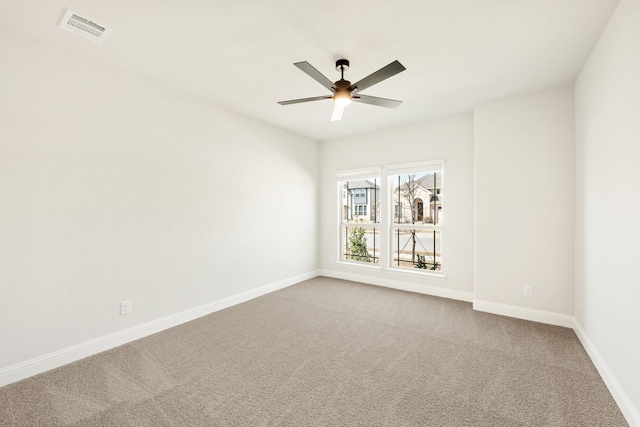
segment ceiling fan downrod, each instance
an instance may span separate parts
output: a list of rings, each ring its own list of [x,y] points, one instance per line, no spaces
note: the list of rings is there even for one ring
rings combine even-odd
[[[341,79],[344,80],[344,71],[348,70],[349,68],[349,61],[346,59],[340,59],[336,61],[336,70],[340,71],[341,73]]]

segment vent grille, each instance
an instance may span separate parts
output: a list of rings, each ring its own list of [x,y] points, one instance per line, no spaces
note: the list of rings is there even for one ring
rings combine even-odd
[[[102,43],[104,41],[111,31],[109,28],[95,23],[86,18],[78,15],[71,10],[67,10],[59,26],[63,29],[98,43]]]

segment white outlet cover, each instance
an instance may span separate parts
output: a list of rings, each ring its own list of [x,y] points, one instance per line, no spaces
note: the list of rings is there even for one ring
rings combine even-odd
[[[122,301],[120,307],[120,313],[121,315],[125,315],[131,313],[132,309],[132,302],[130,301]]]

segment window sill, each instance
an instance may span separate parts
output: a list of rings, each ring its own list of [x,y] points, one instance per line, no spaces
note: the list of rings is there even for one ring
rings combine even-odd
[[[341,261],[337,261],[334,263],[338,265],[345,266],[354,267],[363,269],[379,271],[382,271],[382,267],[378,264],[364,263],[357,262]]]
[[[427,278],[431,280],[444,281],[446,280],[446,276],[442,273],[431,272],[427,271],[415,271],[407,269],[388,267],[390,268],[384,269],[388,272],[393,274],[397,274],[415,277]]]

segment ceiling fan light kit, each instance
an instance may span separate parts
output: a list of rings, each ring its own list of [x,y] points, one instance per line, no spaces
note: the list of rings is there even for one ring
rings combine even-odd
[[[349,105],[351,101],[351,97],[349,93],[345,91],[339,91],[334,94],[333,99],[335,104],[344,106]]]
[[[298,99],[278,102],[281,105],[286,105],[328,99],[334,100],[334,108],[331,121],[335,121],[340,120],[345,106],[349,105],[352,101],[390,108],[396,108],[403,102],[395,100],[364,95],[359,94],[359,92],[407,69],[397,60],[353,84],[351,82],[344,79],[344,71],[349,69],[349,61],[345,59],[339,59],[336,63],[336,70],[341,72],[341,79],[333,83],[326,77],[306,61],[295,63],[293,64],[333,93],[333,95],[320,96],[316,97]]]

